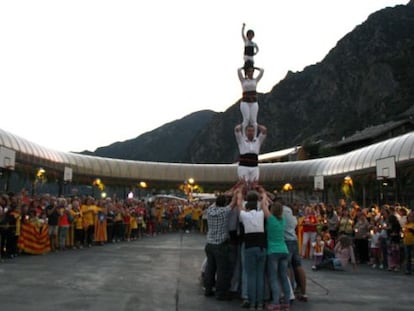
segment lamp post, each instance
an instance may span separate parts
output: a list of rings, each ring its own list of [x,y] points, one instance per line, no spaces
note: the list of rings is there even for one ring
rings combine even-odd
[[[287,193],[287,195],[289,198],[289,203],[292,203],[293,199],[293,186],[289,183],[287,183],[283,185],[282,190]]]
[[[148,186],[146,182],[145,181],[141,181],[139,184],[139,199],[141,199],[142,193],[143,188],[145,190]]]
[[[351,199],[351,198],[353,187],[353,181],[351,176],[347,175],[346,177],[345,175],[342,186],[342,191],[345,196],[346,201],[352,200]]]
[[[36,191],[37,185],[40,181],[41,182],[43,183],[45,180],[45,176],[46,172],[45,169],[41,168],[39,168],[36,172],[35,178],[33,182],[32,189],[32,195],[36,194]]]

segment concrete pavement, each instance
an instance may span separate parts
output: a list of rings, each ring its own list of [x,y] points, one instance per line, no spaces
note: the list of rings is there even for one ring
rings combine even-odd
[[[204,297],[199,281],[201,263],[204,257],[205,236],[195,233],[176,233],[151,237],[147,237],[140,241],[125,242],[77,250],[73,250],[37,256],[23,256],[0,263],[0,311],[49,310],[118,310],[169,310],[182,311],[198,310],[202,311],[213,310],[241,310],[239,300],[227,301],[217,301],[211,297]],[[407,276],[401,273],[374,270],[366,266],[359,266],[356,272],[311,271],[311,261],[305,261],[304,265],[307,271],[309,300],[307,303],[295,301],[290,310],[326,310],[343,311],[347,310],[386,311],[393,310],[398,311],[413,310],[414,302],[414,276]]]

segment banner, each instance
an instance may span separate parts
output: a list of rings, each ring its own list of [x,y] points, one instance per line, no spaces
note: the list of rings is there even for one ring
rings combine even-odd
[[[48,234],[48,225],[44,224],[39,226],[31,223],[22,224],[21,229],[20,235],[18,241],[18,247],[24,252],[30,254],[42,254],[50,252],[50,242]]]

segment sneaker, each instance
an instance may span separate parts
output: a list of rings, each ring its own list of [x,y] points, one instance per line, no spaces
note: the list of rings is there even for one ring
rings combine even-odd
[[[290,305],[288,304],[282,304],[280,310],[283,311],[281,310],[285,311],[289,311],[290,309]]]
[[[308,296],[305,294],[301,294],[297,295],[297,298],[299,301],[306,302],[308,301]]]
[[[399,272],[401,270],[397,267],[396,267],[392,270],[395,272]]]
[[[214,296],[214,291],[212,290],[206,290],[205,289],[204,296],[209,297]]]
[[[240,306],[243,308],[249,308],[250,306],[250,302],[247,300],[243,300]]]
[[[312,267],[312,270],[317,270],[317,268],[314,264]]]
[[[379,269],[383,270],[384,268],[382,264],[379,266]]]
[[[372,267],[374,270],[376,268],[376,264],[373,264]]]

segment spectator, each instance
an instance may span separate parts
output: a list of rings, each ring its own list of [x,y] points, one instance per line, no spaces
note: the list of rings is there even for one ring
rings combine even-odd
[[[333,270],[346,270],[350,261],[355,272],[356,267],[356,263],[353,246],[352,245],[352,240],[348,235],[343,235],[338,238],[338,241],[334,248],[335,256],[336,257],[330,258],[315,266],[312,270],[319,270],[323,268],[327,268]]]
[[[302,223],[303,232],[302,249],[302,256],[303,258],[307,258],[307,251],[309,248],[309,257],[313,257],[313,251],[311,247],[308,246],[310,246],[313,241],[314,243],[317,233],[317,219],[315,215],[315,211],[313,207],[309,206],[308,205],[305,209],[305,214]]]
[[[356,258],[358,263],[365,264],[369,262],[369,240],[368,242],[369,234],[369,229],[370,225],[365,215],[362,211],[358,211],[356,217],[354,228],[354,238]]]
[[[387,220],[387,234],[388,240],[387,244],[388,262],[388,271],[394,271],[398,272],[400,268],[400,249],[401,231],[401,227],[396,215],[390,214]]]
[[[307,289],[306,278],[306,274],[304,269],[302,265],[301,257],[299,253],[298,237],[296,232],[298,221],[296,216],[297,210],[295,207],[295,216],[292,210],[289,206],[283,205],[283,216],[286,221],[285,231],[284,235],[285,241],[289,251],[288,265],[289,265],[291,283],[296,285],[295,291],[297,296],[298,300],[307,302],[308,298],[306,290]]]
[[[350,237],[352,237],[354,232],[353,231],[353,221],[350,215],[349,210],[349,209],[345,207],[345,208],[342,209],[342,213],[340,217],[339,216],[338,227],[338,234],[340,235],[344,235],[344,234]]]
[[[70,213],[65,199],[61,198],[60,197],[57,204],[58,208],[57,210],[59,215],[58,222],[58,235],[59,249],[61,250],[65,250],[67,236],[71,223],[69,217]]]
[[[333,205],[331,204],[327,204],[326,209],[326,214],[327,228],[329,232],[331,238],[335,240],[337,236],[338,224],[338,217]]]
[[[405,249],[406,260],[406,266],[405,273],[409,276],[412,272],[412,256],[414,249],[414,211],[412,211],[408,214],[407,219],[407,221],[404,226],[404,237],[403,241]]]
[[[48,232],[50,241],[51,249],[52,251],[56,251],[59,247],[58,242],[58,225],[59,217],[57,201],[56,197],[52,196],[50,196],[48,201],[47,202],[47,197],[45,203],[47,204],[46,207],[46,211],[48,222]]]
[[[83,218],[82,213],[80,210],[80,205],[79,200],[76,199],[72,201],[72,206],[71,213],[73,220],[72,224],[74,227],[74,243],[75,247],[80,248],[78,249],[82,248],[84,237]]]
[[[317,234],[316,238],[314,242],[312,242],[312,247],[314,260],[314,264],[312,268],[321,263],[323,258],[324,250],[325,246],[325,242],[323,241],[322,236],[321,234]]]
[[[372,268],[376,268],[380,266],[381,260],[380,236],[380,232],[378,226],[374,226],[370,233],[370,253]]]

